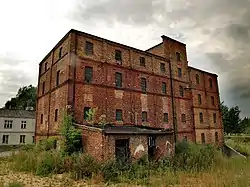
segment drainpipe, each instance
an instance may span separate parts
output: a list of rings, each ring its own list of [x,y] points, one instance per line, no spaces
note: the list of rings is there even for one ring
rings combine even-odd
[[[173,80],[172,69],[170,60],[169,59],[169,64],[170,76],[170,80],[171,94],[172,110],[173,116],[173,120],[174,136],[174,141],[176,144],[177,140],[177,130],[176,117],[175,113],[174,98],[173,84]]]

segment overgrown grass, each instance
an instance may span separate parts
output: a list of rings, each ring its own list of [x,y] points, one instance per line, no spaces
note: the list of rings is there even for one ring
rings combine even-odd
[[[237,151],[246,156],[250,156],[250,143],[248,142],[243,141],[238,139],[234,140],[232,139],[228,139],[224,142],[228,145],[233,148]]]
[[[70,173],[72,178],[76,180],[82,179],[91,180],[98,180],[98,183],[121,183],[131,185],[136,184],[152,186],[167,186],[177,184],[189,186],[201,185],[204,186],[250,186],[250,174],[249,170],[250,166],[250,161],[247,159],[232,159],[224,158],[222,154],[216,148],[209,145],[202,145],[188,144],[184,142],[176,144],[176,155],[172,158],[165,158],[157,162],[149,162],[146,156],[141,158],[140,160],[125,164],[113,161],[109,161],[104,163],[98,163],[90,156],[79,153],[75,153],[71,155],[66,155],[53,149],[45,150],[40,147],[22,151],[18,155],[14,155],[9,161],[11,162],[12,168],[18,171],[31,172],[36,175],[43,176],[47,176],[52,174],[65,173],[65,172]]]

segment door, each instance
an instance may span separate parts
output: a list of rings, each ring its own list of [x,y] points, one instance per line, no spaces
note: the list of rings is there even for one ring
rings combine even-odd
[[[117,139],[119,140],[115,140],[115,153],[116,159],[117,161],[126,162],[128,161],[130,157],[129,144],[129,139]]]

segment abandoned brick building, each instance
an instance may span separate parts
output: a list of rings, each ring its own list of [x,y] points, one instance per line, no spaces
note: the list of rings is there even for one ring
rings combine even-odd
[[[220,102],[217,75],[188,66],[186,51],[186,45],[163,35],[161,43],[145,51],[137,49],[82,32],[71,29],[46,56],[39,65],[38,89],[36,123],[36,140],[46,137],[59,135],[58,129],[61,122],[64,110],[69,109],[74,112],[74,116],[79,128],[82,128],[83,150],[99,159],[115,158],[121,149],[130,157],[137,157],[140,152],[150,152],[152,146],[159,148],[161,155],[171,154],[174,143],[179,140],[184,140],[200,143],[215,143],[221,145],[223,141],[223,128],[220,110]],[[89,125],[85,118],[90,108],[97,108],[96,117],[106,115],[106,121],[113,125],[105,128]]]

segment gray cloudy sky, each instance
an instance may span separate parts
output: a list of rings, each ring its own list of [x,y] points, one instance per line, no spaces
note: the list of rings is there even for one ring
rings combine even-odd
[[[8,99],[16,94],[17,90],[20,86],[31,84],[36,85],[37,83],[38,64],[51,48],[72,28],[80,30],[144,50],[162,41],[160,36],[164,34],[186,43],[188,55],[189,65],[219,74],[219,86],[221,93],[221,99],[230,106],[239,105],[242,110],[243,115],[250,116],[250,71],[250,0],[211,0],[207,1],[201,0],[94,0],[9,0],[0,2],[0,20],[1,24],[0,47],[0,106],[4,104]]]

